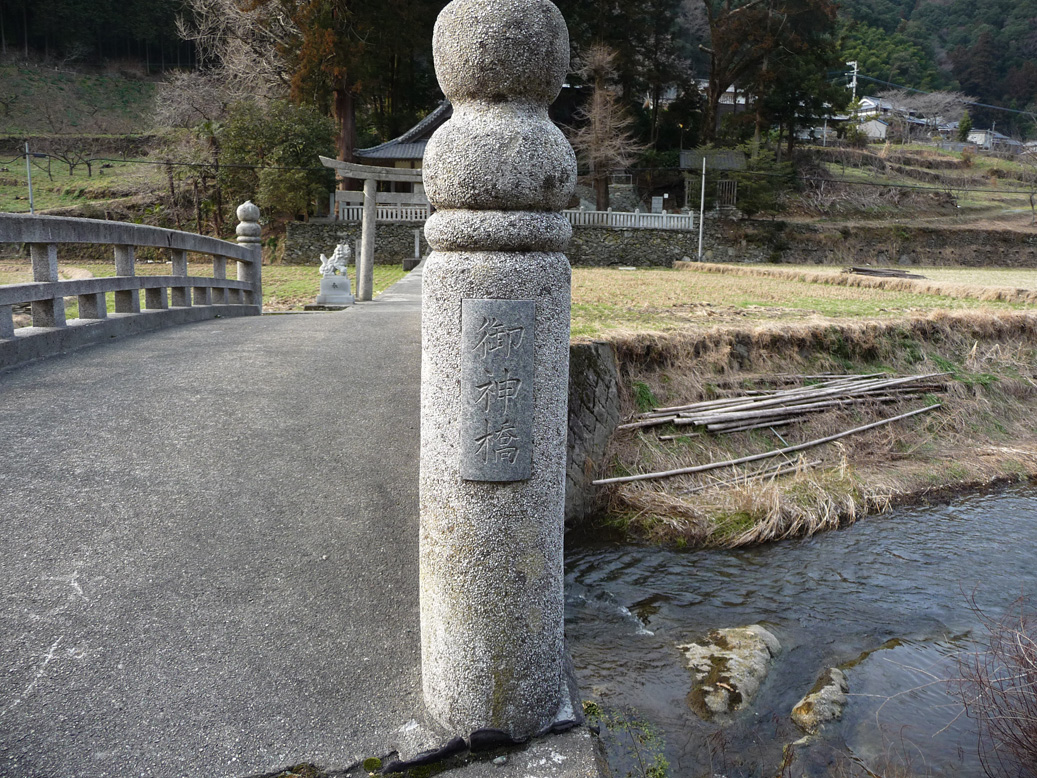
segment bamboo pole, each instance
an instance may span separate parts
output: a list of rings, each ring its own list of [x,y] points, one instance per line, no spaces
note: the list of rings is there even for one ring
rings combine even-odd
[[[651,414],[644,414],[638,418],[669,415],[675,413],[679,415],[687,415],[694,412],[722,406],[734,408],[743,405],[747,407],[754,405],[758,407],[760,403],[779,404],[783,401],[804,397],[836,395],[842,392],[856,394],[866,390],[908,383],[948,374],[924,374],[915,376],[888,378],[885,373],[856,377],[851,381],[839,380],[813,386],[799,387],[787,390],[777,390],[761,398],[755,398],[742,396],[668,408],[658,409]]]
[[[759,394],[769,397],[783,396],[801,392],[809,392],[845,383],[849,383],[866,379],[873,379],[888,375],[884,373],[848,376],[838,378],[821,384],[790,389],[764,391]],[[649,416],[662,415],[725,404],[735,404],[746,400],[745,394],[735,397],[706,401],[680,406],[666,407],[654,409],[651,413],[641,414],[637,418],[644,418]]]
[[[717,431],[709,430],[718,434],[730,434],[745,431],[781,426],[786,426],[791,424],[796,420],[790,419],[787,420],[780,419],[776,420],[765,420],[760,422],[741,425]],[[707,434],[702,432],[687,433],[670,435],[660,435],[656,438],[661,441],[667,441],[687,438],[698,437]]]
[[[903,392],[912,393],[924,387],[939,388],[931,384],[915,385],[924,381],[949,375],[947,372],[894,378],[876,378],[887,374],[876,374],[865,376],[853,376],[851,381],[842,379],[817,386],[780,390],[762,397],[736,397],[659,410],[639,416],[638,420],[619,425],[616,430],[635,429],[672,424],[679,426],[704,425],[723,421],[725,417],[732,420],[739,418],[738,414],[755,412],[770,408],[787,409],[791,412],[808,409],[809,402],[831,402],[833,405],[814,405],[818,408],[861,402],[877,393]]]
[[[660,472],[595,480],[592,485],[602,485],[656,479],[700,472],[727,466],[736,465],[803,450],[901,420],[942,407],[942,402],[903,414],[812,441],[741,458],[692,467]]]
[[[806,403],[755,410],[742,411],[710,417],[696,417],[694,421],[679,418],[672,423],[679,425],[693,423],[699,425],[710,427],[715,424],[722,424],[758,418],[779,417],[795,414],[815,412],[837,407],[860,404],[867,401],[876,402],[886,402],[901,399],[894,395],[867,395],[858,397],[831,399],[810,403]]]
[[[860,395],[866,390],[882,389],[940,376],[949,375],[947,372],[938,374],[929,374],[885,380],[875,380],[856,385],[844,390],[840,387],[827,388],[817,392],[799,392],[781,397],[776,395],[770,398],[756,402],[747,401],[741,406],[732,406],[727,410],[736,410],[766,407],[777,405],[787,402],[789,398],[809,398],[814,399],[836,395],[841,392],[846,396]]]

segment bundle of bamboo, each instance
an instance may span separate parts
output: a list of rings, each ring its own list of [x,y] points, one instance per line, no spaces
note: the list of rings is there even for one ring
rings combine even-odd
[[[885,268],[863,267],[854,266],[843,270],[843,273],[890,278],[901,278],[922,280],[926,280],[926,276],[892,268]]]
[[[803,415],[866,402],[885,403],[920,397],[924,394],[942,390],[947,372],[901,377],[882,374],[856,375],[827,379],[815,385],[745,394],[740,396],[654,410],[638,416],[635,420],[618,426],[618,430],[642,428],[665,425],[701,427],[712,433],[729,433],[789,424],[801,420]],[[666,440],[684,436],[661,435],[660,439]]]
[[[616,429],[638,429],[664,425],[701,427],[701,431],[678,435],[659,435],[660,441],[706,434],[722,434],[788,425],[803,421],[810,414],[863,403],[886,403],[921,397],[944,389],[947,373],[934,373],[909,376],[893,376],[881,374],[811,377],[817,384],[793,388],[750,392],[739,396],[653,410]],[[631,482],[704,472],[786,455],[814,447],[898,421],[942,407],[937,403],[821,438],[739,458],[665,471],[595,480],[596,485]],[[760,472],[778,476],[781,465]]]

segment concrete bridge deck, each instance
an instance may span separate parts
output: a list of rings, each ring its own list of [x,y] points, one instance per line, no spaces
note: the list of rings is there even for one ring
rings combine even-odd
[[[420,337],[420,272],[414,272],[375,301],[341,313],[215,320],[116,341],[0,372],[0,773],[6,776],[255,776],[307,761],[333,774],[364,774],[358,763],[370,756],[412,755],[429,737],[421,716],[417,549]],[[483,756],[456,767],[459,773],[479,775],[593,775],[593,745],[583,729],[510,753],[503,767]]]

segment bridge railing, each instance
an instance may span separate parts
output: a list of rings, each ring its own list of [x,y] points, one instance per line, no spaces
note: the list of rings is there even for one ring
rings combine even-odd
[[[33,278],[31,283],[0,285],[0,368],[104,338],[220,316],[259,315],[262,303],[259,209],[250,202],[238,207],[237,244],[196,234],[149,226],[99,220],[0,213],[0,244],[28,244]],[[59,248],[73,244],[107,244],[114,248],[115,277],[68,280],[59,279]],[[169,249],[172,267],[170,275],[136,276],[136,249],[144,247]],[[213,277],[188,275],[188,254],[211,256]],[[32,327],[14,328],[14,306],[31,306]],[[65,297],[78,297],[78,319],[66,320]],[[228,262],[236,264],[236,278],[227,278]],[[108,315],[108,294],[114,297],[114,314]],[[140,303],[141,289],[144,293],[144,309]]]

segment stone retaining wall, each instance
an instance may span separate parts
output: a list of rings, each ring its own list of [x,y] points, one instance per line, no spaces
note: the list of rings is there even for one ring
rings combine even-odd
[[[1037,230],[1001,230],[966,227],[921,227],[890,223],[837,226],[787,223],[779,220],[730,221],[710,220],[706,224],[704,254],[707,261],[719,262],[734,261],[800,264],[907,266],[1037,267]]]
[[[566,524],[571,525],[602,509],[597,488],[590,484],[602,471],[609,441],[620,420],[619,376],[617,355],[613,345],[603,342],[573,344],[570,348],[570,364],[565,515]]]
[[[572,241],[566,253],[573,265],[594,266],[653,266],[670,267],[674,261],[695,257],[697,253],[697,233],[667,230],[575,227]],[[359,223],[313,220],[309,222],[288,223],[283,262],[290,264],[318,264],[321,252],[329,256],[339,242],[347,242],[353,250],[361,232]],[[375,262],[379,264],[395,264],[414,255],[414,230],[423,227],[420,223],[382,224],[377,225]],[[421,238],[421,255],[425,256],[429,250],[423,234]]]
[[[674,262],[697,257],[698,231],[687,231],[648,229],[625,229],[594,227],[574,227],[572,239],[566,253],[574,266],[603,266],[670,267]]]
[[[320,264],[320,254],[330,256],[338,243],[347,243],[355,255],[356,243],[361,237],[361,227],[360,223],[320,220],[288,223],[282,262],[289,264]],[[422,230],[420,240],[421,256],[427,255],[430,249],[423,235],[423,222],[393,224],[378,224],[376,228],[375,264],[398,264],[414,255],[414,230]]]
[[[826,226],[797,224],[774,220],[720,220],[708,217],[704,235],[704,259],[714,262],[738,261],[801,264],[935,266],[939,265],[1037,267],[1037,231],[917,227],[887,223],[851,226]],[[566,254],[575,266],[607,266],[670,267],[674,261],[697,257],[698,232],[643,229],[636,230],[577,226]],[[330,255],[337,243],[346,239],[352,247],[360,235],[360,225],[355,223],[313,221],[289,224],[283,261],[292,264],[318,264],[320,252]],[[376,242],[376,263],[394,264],[413,256],[414,230],[422,224],[378,224]],[[429,250],[422,234],[421,253],[424,257]]]

